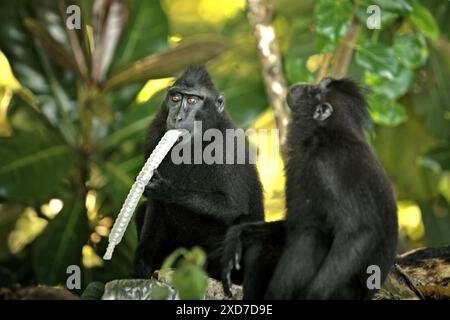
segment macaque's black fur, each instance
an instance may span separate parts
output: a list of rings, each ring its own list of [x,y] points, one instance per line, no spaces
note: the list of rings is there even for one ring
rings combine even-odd
[[[270,223],[252,223],[231,227],[227,235],[223,259],[223,279],[225,290],[230,285],[226,278],[242,257],[244,266],[251,265],[259,266],[248,278],[244,278],[244,299],[370,299],[376,291],[368,289],[366,282],[371,273],[367,274],[367,266],[378,265],[381,271],[381,284],[385,279],[394,260],[397,243],[397,226],[396,204],[389,182],[364,136],[364,128],[370,127],[371,123],[366,102],[357,85],[346,79],[335,80],[326,77],[318,86],[296,85],[290,88],[287,99],[292,112],[292,118],[288,130],[286,176],[286,197],[287,215],[285,221]]]
[[[264,214],[261,186],[255,165],[249,164],[247,156],[246,164],[174,164],[169,153],[158,168],[148,185],[145,193],[148,199],[145,205],[138,210],[136,217],[139,241],[135,256],[135,272],[137,277],[149,277],[153,271],[159,268],[166,257],[178,247],[200,246],[208,253],[207,270],[211,277],[220,278],[220,270],[221,244],[229,226],[246,221],[262,221]],[[214,86],[206,70],[200,66],[191,66],[185,72],[169,89],[166,97],[149,128],[145,156],[148,157],[167,130],[174,128],[192,128],[193,119],[202,121],[203,131],[210,128],[219,129],[225,138],[225,130],[236,128],[224,109],[224,99]],[[194,106],[183,105],[185,91],[188,97],[197,94],[203,98]],[[183,97],[179,109],[170,98],[172,94],[178,94]],[[203,148],[209,143],[203,142]],[[227,150],[224,150],[224,158]]]

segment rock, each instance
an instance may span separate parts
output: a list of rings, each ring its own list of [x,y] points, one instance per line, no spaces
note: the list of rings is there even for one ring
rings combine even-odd
[[[156,270],[151,279],[128,279],[116,280],[109,282],[105,285],[105,290],[102,299],[105,300],[148,300],[161,299],[170,300],[179,299],[175,289],[172,286],[172,278],[173,270],[163,274]],[[226,300],[231,299],[224,295],[222,284],[218,281],[208,277],[208,283],[205,295],[205,300]],[[242,286],[233,285],[231,289],[232,293],[232,300],[242,299]]]

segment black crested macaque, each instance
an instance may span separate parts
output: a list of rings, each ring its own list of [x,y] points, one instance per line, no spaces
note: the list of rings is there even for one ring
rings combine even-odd
[[[207,164],[203,161],[199,164],[194,164],[195,156],[188,155],[190,163],[174,164],[169,153],[155,172],[145,191],[148,201],[137,211],[136,218],[139,241],[135,256],[135,276],[146,278],[150,277],[153,271],[159,268],[166,257],[178,247],[201,246],[208,254],[207,269],[210,276],[220,280],[221,264],[221,246],[228,227],[237,223],[264,220],[262,189],[255,165],[250,164],[247,151],[244,164],[227,164],[224,158],[232,152],[234,157],[237,153],[237,142],[230,150],[226,149],[225,137],[226,129],[236,129],[226,112],[224,96],[216,89],[204,67],[200,66],[190,66],[172,86],[168,88],[167,94],[157,114],[150,125],[146,145],[146,159],[168,129],[184,129],[191,133],[188,143],[192,144],[191,152],[195,153],[194,142],[194,135],[203,134],[207,130],[213,128],[219,130],[223,137],[223,152],[221,156],[222,163]],[[194,121],[201,121],[201,132],[194,130]],[[215,139],[211,137],[210,141],[202,141],[202,151]],[[184,160],[186,155],[182,154]]]
[[[230,270],[237,267],[242,258],[244,266],[257,265],[253,273],[248,272],[249,278],[244,278],[244,299],[371,299],[377,289],[368,289],[367,280],[373,273],[366,270],[371,265],[379,267],[381,284],[385,279],[396,256],[398,224],[397,226],[396,204],[390,184],[364,136],[364,129],[372,127],[367,104],[357,85],[349,80],[325,78],[317,85],[295,85],[288,90],[287,101],[292,111],[292,118],[288,129],[286,175],[286,197],[287,215],[285,221],[270,223],[251,223],[231,227],[224,244],[223,271],[224,290],[228,290]]]

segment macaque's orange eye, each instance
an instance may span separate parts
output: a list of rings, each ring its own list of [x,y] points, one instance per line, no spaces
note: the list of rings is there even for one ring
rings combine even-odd
[[[189,96],[191,97],[188,97],[187,101],[189,105],[193,105],[197,103],[198,102],[198,98],[193,96]]]
[[[172,102],[179,102],[181,99],[181,95],[179,94],[173,94],[175,95],[171,95],[170,98]]]

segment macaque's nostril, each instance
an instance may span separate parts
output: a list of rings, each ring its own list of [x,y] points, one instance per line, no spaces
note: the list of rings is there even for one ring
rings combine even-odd
[[[175,117],[175,121],[178,122],[182,121],[184,117],[183,111],[182,113],[181,110],[180,110]]]

